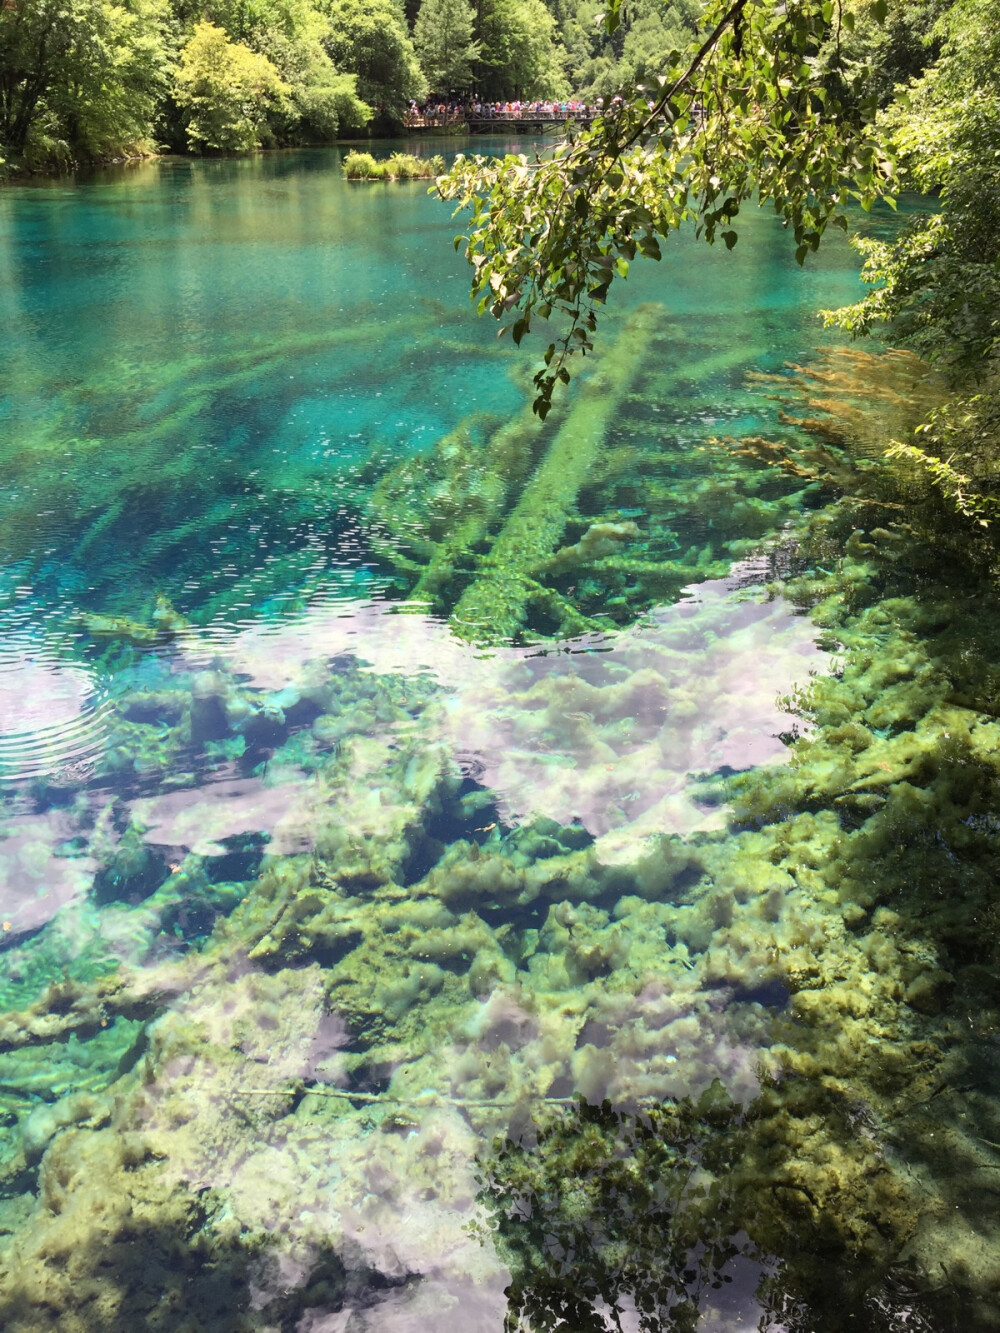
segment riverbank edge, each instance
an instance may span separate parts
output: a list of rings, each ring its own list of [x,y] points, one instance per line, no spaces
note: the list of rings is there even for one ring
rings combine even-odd
[[[44,168],[29,168],[15,161],[0,161],[0,187],[67,178],[115,167],[130,167],[146,162],[163,160],[194,161],[242,160],[258,156],[337,148],[348,149],[360,146],[413,138],[413,132],[401,127],[397,132],[374,133],[366,137],[339,138],[328,143],[264,146],[242,152],[223,152],[199,154],[170,151],[159,152],[149,151],[76,161]],[[420,138],[468,140],[470,133],[467,129],[448,127],[448,129],[421,131]]]

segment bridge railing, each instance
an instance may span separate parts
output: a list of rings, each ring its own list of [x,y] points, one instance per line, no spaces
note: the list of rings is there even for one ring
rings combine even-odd
[[[598,113],[594,110],[579,108],[563,112],[522,110],[515,112],[484,110],[437,113],[433,112],[407,112],[403,119],[404,127],[410,129],[432,128],[456,126],[469,123],[479,124],[490,123],[505,124],[564,124],[571,121],[589,121]]]
[[[490,120],[505,123],[529,122],[534,123],[563,123],[574,120],[588,119],[595,113],[581,108],[575,111],[557,112],[522,110],[518,112],[473,112],[468,114],[467,119],[478,121]]]
[[[463,125],[467,119],[466,112],[429,113],[407,112],[404,116],[403,121],[404,127],[414,129]]]

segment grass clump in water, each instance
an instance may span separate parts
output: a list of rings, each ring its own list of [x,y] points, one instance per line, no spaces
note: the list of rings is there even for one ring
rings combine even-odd
[[[353,151],[344,156],[343,171],[346,178],[352,180],[399,180],[432,179],[445,171],[444,159],[439,155],[428,158],[422,158],[406,153],[394,153],[387,159],[377,159],[369,152]]]

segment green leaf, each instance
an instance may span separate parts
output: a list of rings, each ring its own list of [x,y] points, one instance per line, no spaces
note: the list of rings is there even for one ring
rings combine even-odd
[[[602,24],[606,33],[613,35],[621,25],[622,19],[623,0],[611,0],[607,11],[603,14],[599,14],[595,21],[598,25]]]
[[[734,231],[730,230],[722,233],[722,237],[728,250],[732,250],[738,242],[738,234]]]

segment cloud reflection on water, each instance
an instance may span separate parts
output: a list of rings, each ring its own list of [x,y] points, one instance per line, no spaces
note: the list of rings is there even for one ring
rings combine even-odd
[[[165,1172],[179,1188],[224,1190],[228,1217],[248,1231],[264,1227],[282,1264],[258,1283],[266,1306],[272,1280],[292,1286],[310,1273],[309,1255],[332,1245],[383,1284],[376,1300],[369,1280],[353,1309],[311,1311],[302,1330],[374,1329],[402,1333],[427,1328],[495,1331],[503,1323],[505,1274],[499,1259],[467,1234],[476,1210],[475,1160],[484,1136],[510,1131],[553,1088],[577,1086],[595,1099],[682,1096],[720,1074],[731,1091],[749,1099],[757,1089],[755,1062],[767,1044],[770,1015],[757,1004],[729,1006],[728,994],[664,955],[670,986],[635,976],[635,990],[595,998],[586,1011],[555,1000],[521,1019],[505,989],[435,1019],[436,1028],[388,1061],[379,1076],[413,1128],[374,1125],[364,1104],[324,1103],[315,1094],[290,1113],[284,1090],[304,1078],[334,1091],[350,1076],[345,1023],[328,1011],[326,972],[316,964],[270,973],[226,954],[178,977],[177,994],[150,1032],[157,1076],[135,1090],[128,1119],[161,1146]],[[720,823],[721,811],[699,799],[698,776],[781,759],[784,717],[775,700],[822,663],[810,625],[781,602],[715,582],[627,631],[549,646],[472,649],[431,616],[376,603],[321,603],[292,621],[186,635],[172,649],[180,676],[206,664],[234,689],[263,691],[275,710],[312,698],[334,706],[330,675],[358,670],[402,681],[396,714],[347,739],[329,772],[297,763],[293,727],[268,764],[250,775],[224,763],[201,785],[123,799],[148,843],[207,858],[225,855],[233,837],[263,833],[271,854],[309,851],[324,825],[351,820],[355,831],[373,839],[395,832],[393,805],[407,798],[390,763],[436,751],[475,771],[508,825],[543,817],[580,825],[598,838],[601,859],[633,859],[648,834],[689,833]],[[32,921],[41,924],[65,900],[53,847],[83,824],[53,813],[46,824],[9,832],[0,854],[23,859],[26,838],[52,844],[30,886]],[[511,1105],[472,1111],[498,1070]]]
[[[258,625],[213,639],[212,652],[252,687],[279,693],[314,689],[333,664],[352,657],[375,673],[431,678],[440,689],[438,704],[419,723],[427,744],[442,742],[496,794],[499,812],[510,825],[541,817],[580,825],[596,837],[627,828],[634,833],[690,833],[723,824],[722,811],[698,799],[697,777],[779,761],[787,752],[779,736],[789,725],[777,699],[824,665],[810,624],[783,602],[736,590],[722,579],[690,589],[687,599],[654,612],[643,624],[615,634],[566,641],[556,648],[502,647],[484,653],[455,638],[445,622],[379,602],[324,605],[280,626]],[[158,839],[193,846],[205,834],[182,833],[181,822],[235,832],[240,824],[278,835],[277,849],[300,849],[315,799],[307,784],[272,797],[251,780],[207,790],[173,793],[142,806],[144,822],[162,826]],[[200,808],[221,798],[226,808],[216,818]]]
[[[500,647],[485,653],[457,639],[443,621],[389,603],[331,600],[278,624],[190,632],[173,650],[188,671],[207,661],[236,689],[238,682],[285,703],[310,693],[323,698],[332,674],[354,668],[403,679],[403,721],[372,722],[365,745],[348,744],[346,763],[332,781],[298,767],[294,755],[252,774],[223,765],[194,786],[125,799],[147,842],[179,860],[188,850],[204,858],[224,855],[227,839],[262,834],[272,855],[313,850],[318,827],[341,818],[369,839],[389,835],[395,792],[380,790],[400,745],[415,757],[437,750],[492,792],[501,820],[511,826],[543,816],[596,835],[604,864],[630,860],[645,837],[661,833],[689,834],[723,824],[724,808],[701,799],[698,776],[781,760],[787,752],[777,736],[788,724],[776,700],[825,663],[814,643],[812,626],[783,603],[719,580],[693,587],[686,598],[620,633],[571,640],[555,646]],[[111,853],[118,835],[98,804],[114,794],[100,787],[91,798],[97,813],[89,820],[78,806],[8,817],[0,844],[3,914],[16,934],[43,926],[63,906],[84,896],[96,868],[91,827],[100,831],[101,855]],[[70,699],[58,672],[57,706]],[[77,703],[86,710],[90,696],[81,683]],[[420,682],[410,701],[405,681]],[[35,699],[33,717],[46,703]]]

